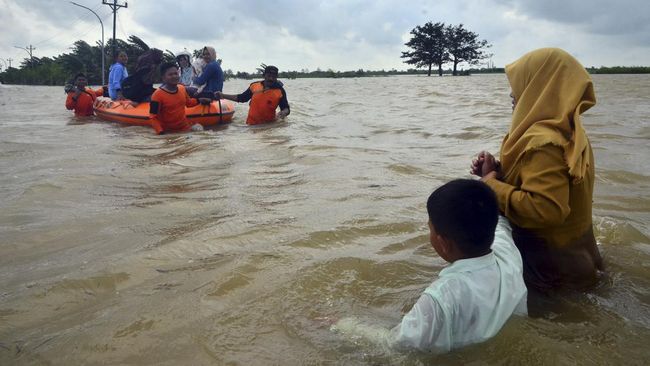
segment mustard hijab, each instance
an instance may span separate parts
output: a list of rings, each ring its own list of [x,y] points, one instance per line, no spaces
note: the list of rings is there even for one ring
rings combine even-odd
[[[528,53],[509,65],[505,69],[516,103],[509,132],[503,140],[501,151],[501,161],[505,176],[509,174],[526,152],[536,149],[548,144],[559,146],[564,150],[564,157],[574,183],[579,183],[584,177],[591,162],[588,147],[589,142],[581,122],[580,115],[597,103],[591,79],[584,67],[574,58],[566,52],[557,48],[542,48]]]

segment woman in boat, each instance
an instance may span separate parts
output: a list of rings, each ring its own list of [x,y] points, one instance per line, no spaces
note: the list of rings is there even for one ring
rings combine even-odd
[[[193,82],[197,85],[204,85],[202,92],[206,96],[210,95],[212,98],[215,92],[223,90],[224,75],[220,65],[216,58],[216,52],[213,47],[205,46],[202,51],[202,57],[206,64],[199,76],[193,79]]]
[[[501,145],[500,163],[488,152],[482,152],[472,161],[471,172],[481,177],[496,193],[501,211],[512,223],[513,237],[524,261],[524,279],[531,293],[548,294],[562,290],[583,289],[596,283],[603,265],[592,228],[592,203],[594,179],[594,159],[591,145],[583,127],[580,115],[596,103],[592,80],[582,65],[565,51],[555,48],[542,48],[526,54],[505,68],[512,92],[513,106],[512,124]]]

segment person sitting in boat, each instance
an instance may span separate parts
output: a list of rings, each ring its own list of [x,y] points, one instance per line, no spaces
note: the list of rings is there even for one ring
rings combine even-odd
[[[174,63],[163,63],[160,67],[160,73],[164,84],[154,92],[151,98],[150,107],[150,113],[152,120],[152,126],[158,135],[169,132],[184,132],[192,130],[204,130],[200,124],[190,125],[186,117],[185,108],[195,106],[200,103],[205,104],[209,104],[212,100],[208,98],[193,99],[188,95],[184,86],[180,83],[180,78],[178,66]]]
[[[277,80],[278,72],[278,68],[274,66],[266,66],[264,70],[264,80],[256,82],[250,84],[249,88],[242,93],[237,95],[230,95],[219,92],[216,93],[217,98],[222,98],[242,103],[250,101],[250,107],[246,123],[250,125],[272,122],[278,119],[283,119],[290,113],[290,109],[286,93],[281,82]],[[280,111],[276,116],[276,110],[279,105]]]
[[[197,77],[202,71],[204,64],[201,59],[201,67],[197,70],[194,65],[191,61],[191,56],[189,52],[185,51],[180,51],[176,57],[176,60],[180,68],[181,79],[180,83],[184,85],[187,91],[190,96],[194,96],[199,92],[199,88],[194,84],[193,79]]]
[[[87,79],[86,75],[82,73],[78,73],[74,78],[74,86],[68,91],[65,105],[68,110],[74,110],[75,116],[93,116],[93,105],[97,97],[103,95],[104,90],[101,88],[94,90],[87,87]]]
[[[499,215],[497,199],[494,192],[484,182],[468,179],[457,179],[442,185],[429,196],[427,206],[430,244],[438,255],[451,264],[439,272],[438,279],[429,285],[412,308],[392,330],[378,326],[359,323],[353,318],[342,318],[332,328],[352,337],[365,336],[373,343],[398,348],[415,348],[426,352],[443,353],[472,344],[483,342],[497,334],[513,314],[526,315],[526,287],[524,283],[522,258],[513,240],[510,226],[506,218]]]
[[[179,66],[180,72],[180,84],[185,85],[186,89],[192,85],[192,79],[197,75],[194,75],[194,70],[191,64],[191,56],[189,52],[185,51],[180,51],[176,56],[176,60]]]
[[[108,87],[109,97],[113,100],[122,100],[124,99],[121,88],[121,84],[124,79],[128,77],[128,73],[126,67],[128,59],[126,52],[119,50],[114,54],[115,63],[110,67],[109,72],[109,80]]]
[[[125,98],[137,103],[146,102],[150,100],[152,94],[156,91],[153,87],[153,83],[156,77],[156,73],[163,57],[163,51],[154,48],[144,52],[138,59],[136,67],[135,73],[127,78],[122,82],[122,93]]]
[[[205,46],[202,51],[202,57],[206,64],[199,76],[193,79],[193,82],[197,85],[204,85],[201,96],[213,97],[214,93],[223,90],[224,74],[219,63],[216,58],[217,57],[215,49],[213,47]]]

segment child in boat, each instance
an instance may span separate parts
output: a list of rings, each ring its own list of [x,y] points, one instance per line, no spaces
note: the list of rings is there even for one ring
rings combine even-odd
[[[429,217],[430,243],[439,256],[451,264],[440,272],[438,279],[426,288],[414,306],[392,330],[362,324],[350,318],[340,320],[333,328],[347,334],[360,335],[383,345],[412,348],[430,352],[442,353],[471,344],[482,342],[496,335],[513,313],[526,314],[526,289],[523,279],[522,259],[513,242],[509,222],[498,214],[498,205],[494,192],[481,181],[458,179],[437,188],[430,196],[427,203]]]
[[[96,90],[87,87],[87,77],[82,73],[78,73],[74,79],[75,86],[67,93],[67,97],[65,105],[68,110],[74,110],[75,116],[93,116],[93,105],[97,97],[103,95],[103,87]]]
[[[180,52],[176,56],[176,60],[179,66],[180,70],[180,84],[183,84],[186,88],[190,87],[192,83],[192,79],[194,76],[194,70],[191,64],[191,57],[190,53],[184,50]]]
[[[151,98],[150,108],[150,112],[152,120],[152,126],[158,135],[167,132],[183,132],[194,130],[194,131],[203,129],[200,124],[190,125],[185,114],[185,106],[189,107],[196,106],[199,102],[203,104],[209,104],[211,100],[207,98],[194,99],[188,95],[184,86],[179,83],[180,79],[179,70],[176,64],[167,62],[161,65],[160,69],[163,85],[154,92]]]
[[[109,68],[109,76],[108,87],[109,95],[112,100],[123,100],[124,96],[122,95],[121,84],[124,79],[129,76],[126,68],[126,64],[128,60],[126,52],[120,50],[115,53],[114,57],[116,62]]]

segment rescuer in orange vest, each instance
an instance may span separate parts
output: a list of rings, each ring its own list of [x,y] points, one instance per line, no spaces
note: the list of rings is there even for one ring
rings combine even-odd
[[[97,96],[103,96],[103,87],[96,90],[87,87],[87,79],[84,73],[80,73],[75,76],[75,86],[68,86],[67,97],[65,105],[68,110],[74,110],[76,116],[93,116],[93,104],[95,101]]]
[[[216,97],[230,100],[242,103],[250,100],[250,107],[246,123],[252,125],[266,123],[285,118],[290,113],[290,109],[286,94],[282,83],[277,80],[278,72],[278,68],[274,66],[267,66],[264,70],[264,80],[251,83],[248,89],[242,93],[237,95],[230,95],[219,92],[214,93]],[[276,114],[276,110],[279,105],[281,111]]]

